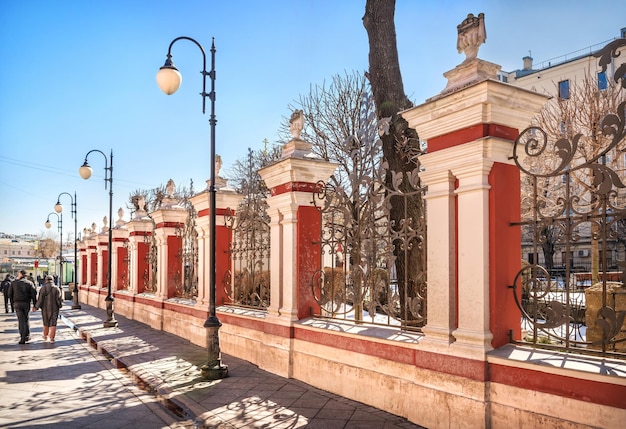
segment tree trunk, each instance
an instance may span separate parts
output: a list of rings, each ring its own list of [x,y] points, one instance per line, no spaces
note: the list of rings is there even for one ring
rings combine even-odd
[[[415,130],[408,128],[408,123],[397,113],[413,106],[404,92],[398,57],[394,19],[395,9],[395,0],[367,0],[363,19],[363,23],[368,35],[369,45],[369,70],[368,75],[379,119],[392,117],[389,132],[381,137],[383,144],[383,153],[389,164],[390,172],[412,171],[416,166],[415,161],[404,156],[411,147],[417,151],[419,150],[419,140]],[[407,320],[414,318],[408,311],[409,298],[417,296],[423,281],[420,275],[426,268],[420,246],[412,245],[405,256],[403,246],[394,242],[394,252],[397,259],[396,265],[402,312],[402,319]],[[421,195],[415,198],[409,199],[405,207],[404,198],[393,198],[390,214],[392,224],[399,228],[405,220],[415,222],[423,217]],[[391,175],[387,174],[387,186],[391,188]],[[410,146],[401,151],[396,150],[398,145]],[[406,182],[402,185],[408,190],[409,186]]]
[[[542,250],[544,255],[545,265],[546,270],[552,275],[554,268],[554,262],[555,244],[557,241],[558,233],[553,226],[544,226],[541,232],[542,237],[543,235],[543,240],[541,243]]]

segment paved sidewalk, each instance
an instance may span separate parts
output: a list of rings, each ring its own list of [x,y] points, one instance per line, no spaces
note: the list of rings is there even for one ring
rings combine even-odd
[[[83,338],[112,362],[118,368],[125,370],[144,391],[150,392],[167,408],[178,417],[178,421],[169,425],[175,428],[328,428],[379,429],[420,428],[405,419],[363,404],[327,392],[298,381],[281,377],[261,370],[253,364],[229,355],[223,355],[223,361],[229,368],[229,377],[221,380],[202,381],[199,368],[207,359],[207,349],[195,345],[180,337],[153,329],[144,324],[118,316],[119,328],[103,328],[102,323],[106,316],[106,311],[85,305],[79,310],[74,310],[68,305],[62,311],[62,320],[75,331],[75,337]],[[55,346],[46,345],[53,351]]]
[[[16,313],[0,313],[0,428],[31,428],[62,429],[87,428],[134,429],[172,427],[180,420],[163,408],[155,397],[141,390],[125,375],[113,367],[107,359],[81,339],[77,338],[72,330],[60,323],[55,344],[42,341],[41,312],[31,313],[31,341],[23,345],[18,345],[19,337]]]

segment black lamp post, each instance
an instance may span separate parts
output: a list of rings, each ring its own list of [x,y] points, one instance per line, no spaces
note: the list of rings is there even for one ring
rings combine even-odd
[[[114,327],[118,326],[118,322],[114,317],[114,299],[111,292],[112,270],[112,235],[113,231],[112,224],[112,216],[113,194],[112,186],[113,182],[112,171],[113,173],[113,155],[111,150],[109,160],[102,150],[93,149],[87,153],[83,164],[79,169],[80,176],[84,179],[89,179],[92,174],[92,169],[88,164],[88,157],[90,153],[95,152],[102,154],[105,160],[105,189],[107,189],[107,181],[109,192],[109,214],[108,245],[108,259],[107,288],[107,296],[105,299],[106,305],[107,319],[103,324],[104,327]]]
[[[174,39],[169,45],[166,62],[157,73],[156,80],[161,90],[169,96],[178,90],[182,79],[181,75],[173,64],[171,52],[172,47],[178,40],[187,40],[192,42],[202,51],[203,63],[203,68],[201,72],[203,77],[202,102],[202,113],[205,114],[206,98],[211,99],[210,130],[210,164],[211,168],[209,189],[210,199],[210,233],[211,237],[210,246],[210,290],[209,315],[203,326],[207,329],[208,363],[201,368],[203,379],[220,379],[228,376],[228,367],[222,364],[219,342],[219,330],[221,323],[216,315],[216,214],[215,210],[216,204],[215,171],[215,128],[216,124],[215,109],[215,46],[213,38],[211,49],[211,72],[206,72],[206,56],[203,47],[194,39],[183,36]],[[206,92],[206,76],[211,78],[211,93]]]
[[[63,192],[58,195],[57,202],[54,207],[55,212],[61,214],[63,211],[63,206],[60,201],[60,197],[63,195],[69,196],[71,203],[71,215],[74,220],[74,267],[72,275],[72,280],[74,285],[73,296],[73,302],[72,309],[81,309],[81,305],[79,303],[78,289],[77,272],[78,263],[77,254],[77,242],[78,238],[77,231],[77,203],[76,192],[74,192],[74,196],[66,192]]]
[[[47,219],[45,223],[46,228],[50,230],[51,224],[49,219],[51,214],[57,216],[57,225],[60,237],[59,261],[59,286],[62,290],[63,276],[62,250],[63,246],[62,223],[62,214],[52,212],[48,214]]]

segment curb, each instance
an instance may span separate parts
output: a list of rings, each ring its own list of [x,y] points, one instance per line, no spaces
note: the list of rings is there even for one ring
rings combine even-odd
[[[137,371],[130,369],[127,363],[121,358],[115,356],[104,347],[85,330],[71,320],[62,310],[60,313],[60,317],[64,324],[74,331],[80,338],[84,340],[94,349],[101,353],[108,360],[113,364],[115,368],[123,372],[142,390],[147,392],[155,397],[163,407],[182,420],[176,424],[175,428],[185,428],[189,427],[196,428],[204,427],[203,423],[203,419],[190,410],[195,407],[189,407],[182,401],[171,398],[173,393],[163,380],[154,379],[154,377],[149,377],[153,381],[147,380]]]

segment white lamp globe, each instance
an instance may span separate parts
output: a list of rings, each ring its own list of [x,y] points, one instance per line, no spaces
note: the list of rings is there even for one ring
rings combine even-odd
[[[174,67],[169,67],[165,66],[160,68],[156,75],[156,80],[159,87],[165,94],[170,95],[176,92],[179,88],[182,82],[182,76],[178,70]]]
[[[54,209],[56,213],[61,213],[63,210],[63,206],[59,201],[56,205],[55,203]]]
[[[90,178],[92,174],[92,168],[89,166],[85,164],[79,168],[79,173],[82,178],[86,180]]]

